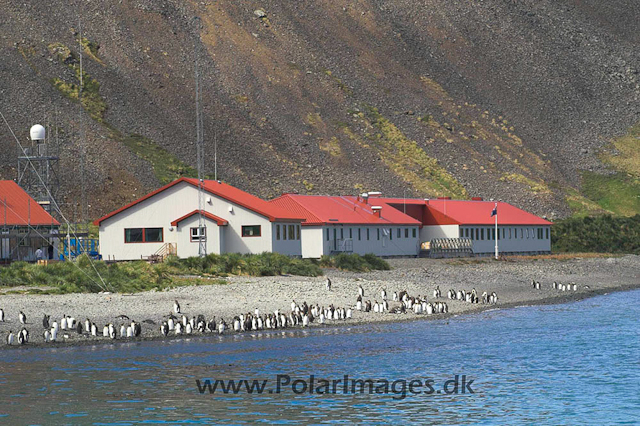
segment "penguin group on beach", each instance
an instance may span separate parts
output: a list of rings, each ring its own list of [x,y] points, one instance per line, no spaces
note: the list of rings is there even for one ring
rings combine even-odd
[[[272,312],[261,313],[257,307],[251,312],[240,313],[227,320],[213,316],[208,318],[202,313],[194,315],[183,311],[178,300],[174,300],[172,311],[157,324],[148,318],[140,323],[123,314],[116,317],[100,327],[88,318],[83,321],[65,313],[60,319],[52,319],[51,315],[43,314],[42,321],[42,341],[49,343],[76,337],[116,340],[139,339],[143,334],[143,324],[157,326],[163,337],[211,333],[212,334],[238,333],[259,330],[270,330],[297,327],[308,327],[314,324],[328,324],[332,321],[344,321],[352,319],[355,312],[381,314],[405,314],[409,312],[428,315],[449,313],[449,307],[446,301],[436,300],[443,297],[439,285],[433,291],[433,300],[428,300],[426,295],[411,296],[406,290],[392,292],[390,298],[386,288],[371,291],[367,290],[369,295],[379,295],[365,301],[365,289],[362,284],[358,282],[356,303],[351,306],[337,306],[332,303],[322,306],[318,304],[299,303],[293,300],[287,310],[276,309]],[[484,292],[480,299],[475,288],[470,291],[450,289],[447,296],[452,300],[474,303],[496,304],[499,300],[497,294]],[[26,327],[28,323],[25,312],[19,311],[18,320],[22,327],[17,335],[11,330],[6,336],[6,344],[11,345],[29,343],[29,332]],[[328,276],[325,281],[325,290],[332,291],[332,281]],[[6,321],[4,310],[0,309],[0,322]]]
[[[60,320],[51,322],[51,316],[43,313],[42,324],[43,331],[42,333],[43,343],[57,342],[60,336],[64,339],[69,339],[72,333],[88,338],[91,337],[99,337],[97,325],[87,318],[84,323],[77,321],[74,317],[64,314]],[[26,345],[29,341],[29,332],[26,326],[32,323],[28,323],[26,314],[22,311],[19,311],[18,320],[23,327],[16,336],[11,329],[6,337],[6,343],[13,346],[16,342],[21,345]],[[121,323],[120,328],[120,338],[131,338],[140,337],[142,333],[142,326],[134,320],[127,323]],[[113,323],[108,323],[103,328],[102,337],[107,337],[111,339],[117,338],[116,328]],[[0,322],[6,322],[4,311],[0,308]],[[129,318],[125,315],[122,315],[116,318],[121,320]],[[151,319],[144,322],[154,323]]]
[[[448,299],[452,300],[456,300],[465,302],[475,304],[482,302],[482,304],[497,304],[498,300],[497,292],[488,293],[483,291],[482,297],[479,297],[475,288],[470,291],[450,289],[447,293]],[[440,292],[439,287],[434,292]]]
[[[578,289],[577,284],[573,282],[571,282],[567,284],[559,283],[555,281],[554,281],[552,285],[553,290],[564,291],[577,291]],[[589,286],[585,286],[586,289]]]

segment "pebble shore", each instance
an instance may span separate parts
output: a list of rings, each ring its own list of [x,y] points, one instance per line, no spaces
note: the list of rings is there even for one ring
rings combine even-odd
[[[575,258],[566,260],[517,258],[510,261],[467,259],[438,260],[428,259],[394,259],[389,261],[393,270],[362,273],[324,270],[333,282],[331,291],[325,290],[325,277],[312,278],[289,276],[267,277],[230,277],[225,284],[178,287],[166,291],[129,294],[83,294],[49,295],[4,294],[14,288],[0,286],[0,308],[4,309],[6,320],[0,323],[0,348],[7,348],[5,338],[10,329],[16,334],[22,327],[18,320],[20,310],[26,314],[30,340],[22,349],[44,345],[42,319],[44,313],[51,315],[51,323],[67,314],[83,322],[87,318],[97,324],[100,338],[85,334],[79,335],[73,330],[67,331],[68,338],[62,337],[62,331],[56,343],[46,343],[47,347],[80,344],[115,343],[110,339],[101,337],[102,327],[111,321],[118,329],[123,321],[116,319],[121,314],[142,323],[142,340],[163,338],[160,333],[160,324],[172,311],[174,300],[178,300],[185,315],[189,317],[204,314],[208,320],[214,315],[217,319],[224,318],[229,324],[234,316],[259,309],[262,314],[277,310],[288,313],[292,301],[323,306],[354,307],[358,293],[358,284],[364,288],[366,300],[382,302],[380,292],[384,287],[391,301],[393,292],[405,290],[412,296],[426,296],[429,301],[445,301],[449,307],[449,314],[428,315],[409,312],[400,314],[353,311],[353,319],[327,321],[325,326],[423,319],[433,319],[490,309],[539,304],[563,303],[609,292],[640,288],[640,256],[629,255],[621,257],[597,258]],[[449,289],[472,291],[474,287],[478,294],[496,292],[499,298],[497,305],[472,304],[445,298]],[[564,292],[552,288],[553,281],[564,283],[576,283],[578,289]],[[436,286],[440,287],[443,297],[433,300],[433,291]],[[542,287],[538,291],[530,285],[532,280],[540,281]],[[390,301],[391,309],[400,304]],[[115,342],[135,340],[118,338]],[[323,326],[313,322],[312,326]]]

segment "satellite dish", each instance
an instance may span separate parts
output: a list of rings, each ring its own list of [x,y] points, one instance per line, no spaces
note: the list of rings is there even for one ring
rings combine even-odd
[[[45,140],[45,133],[46,133],[45,129],[42,125],[38,124],[31,126],[30,133],[30,137],[32,141],[43,140]]]

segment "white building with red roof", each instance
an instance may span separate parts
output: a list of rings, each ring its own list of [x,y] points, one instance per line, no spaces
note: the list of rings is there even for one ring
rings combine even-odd
[[[452,200],[446,197],[435,199],[424,199],[381,198],[380,200],[397,209],[404,211],[410,216],[422,222],[420,236],[421,242],[430,242],[436,239],[469,239],[472,246],[473,253],[477,255],[494,254],[496,238],[497,237],[499,254],[528,254],[549,253],[551,249],[550,227],[552,223],[544,219],[504,202],[485,201],[477,197],[470,200]],[[495,208],[498,216],[491,215]],[[496,218],[497,217],[497,236],[496,233]]]
[[[205,239],[207,253],[249,253],[276,252],[292,256],[314,258],[342,252],[364,254],[370,253],[380,256],[418,256],[423,248],[465,246],[469,255],[494,254],[496,237],[500,253],[526,254],[551,252],[550,222],[503,202],[496,203],[476,198],[471,200],[383,198],[380,193],[369,193],[356,196],[332,196],[285,194],[271,201],[266,201],[219,181],[205,180],[206,205],[203,214],[207,229],[199,229],[198,179],[180,178],[95,221],[100,233],[100,250],[104,259],[132,260],[169,252],[184,258],[198,255],[200,239]],[[493,210],[497,204],[497,235]]]
[[[317,258],[322,256],[342,252],[364,254],[371,253],[380,256],[416,256],[420,249],[419,231],[422,224],[420,220],[412,217],[386,204],[382,199],[370,197],[301,195],[297,194],[285,194],[269,202],[304,218],[302,225],[302,257]]]
[[[7,262],[19,260],[28,261],[36,261],[36,251],[41,250],[41,259],[53,259],[57,256],[58,234],[60,223],[55,219],[40,205],[21,188],[16,182],[9,180],[2,180],[0,184],[0,261]]]
[[[198,192],[198,179],[180,178],[93,222],[99,226],[100,249],[103,259],[132,260],[144,258],[155,254],[171,252],[182,258],[198,255],[200,239],[206,239],[206,253],[249,253],[276,252],[293,256],[301,256],[301,222],[305,219],[296,214],[227,184],[212,180],[204,180],[205,201],[204,213],[205,230],[199,229]]]

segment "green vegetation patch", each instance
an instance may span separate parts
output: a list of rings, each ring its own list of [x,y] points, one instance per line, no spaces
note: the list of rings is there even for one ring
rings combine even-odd
[[[109,291],[127,293],[154,290],[162,290],[178,286],[227,283],[219,278],[231,275],[272,276],[285,274],[307,276],[318,276],[323,274],[317,261],[293,258],[277,253],[264,253],[257,255],[225,254],[221,255],[211,254],[203,258],[195,257],[184,259],[170,257],[163,263],[153,264],[143,261],[108,263],[101,261],[91,261],[84,255],[74,261],[58,262],[47,265],[40,265],[23,262],[13,262],[9,266],[0,268],[0,286],[32,286],[40,288],[45,287],[48,294],[56,294]],[[105,285],[97,274],[96,269],[104,281]],[[189,279],[184,275],[195,275]]]
[[[408,138],[390,121],[381,115],[376,107],[366,106],[367,117],[371,120],[371,124],[380,132],[374,141],[374,145],[379,149],[381,158],[395,173],[406,181],[411,183],[418,191],[436,196],[450,196],[458,198],[467,198],[467,193],[464,187],[438,163],[436,159],[429,157],[423,149],[418,146],[416,142]]]
[[[629,253],[640,254],[640,214],[632,217],[615,217],[611,215],[601,215],[594,217],[572,218],[557,222],[551,227],[552,251],[557,252],[592,252],[615,253]]]
[[[330,268],[334,268],[356,272],[365,272],[373,270],[390,270],[391,268],[388,262],[372,254],[365,254],[363,257],[358,254],[352,254],[340,253],[340,254],[328,256],[327,255],[323,255],[320,260],[320,266]]]
[[[181,161],[166,150],[151,140],[139,134],[132,134],[119,139],[137,156],[147,161],[152,165],[155,176],[162,184],[166,184],[180,177],[197,177],[197,170]]]
[[[322,276],[322,270],[314,260],[293,258],[282,254],[265,252],[256,255],[233,253],[219,254],[210,254],[202,258],[198,257],[192,257],[185,259],[179,259],[175,257],[168,258],[164,264],[172,270],[180,273],[209,274],[218,276],[237,275],[262,276],[273,276],[287,274],[305,276]]]
[[[550,192],[549,187],[542,182],[531,179],[523,175],[515,173],[509,174],[506,173],[498,180],[503,181],[510,181],[519,183],[525,185],[529,186],[530,190],[534,193],[546,193]]]
[[[107,109],[107,103],[100,94],[100,83],[83,70],[82,75],[82,91],[81,102],[84,109],[95,120],[103,125],[110,133],[110,137],[122,143],[133,153],[151,164],[155,175],[160,183],[165,184],[183,176],[190,177],[197,177],[197,171],[177,158],[162,147],[150,139],[138,134],[125,134],[104,120]],[[70,83],[60,78],[54,78],[50,81],[58,91],[68,98],[77,102],[80,97],[80,69],[78,56],[62,43],[53,43],[48,46],[50,53],[62,64],[74,70],[76,79]],[[80,42],[86,52],[95,60],[102,63],[96,54],[100,46],[83,37]]]
[[[596,214],[609,213],[613,213],[604,209],[595,202],[583,196],[575,189],[569,187],[565,189],[565,199],[571,210],[573,217],[583,217]]]
[[[637,178],[640,178],[640,123],[629,129],[627,134],[619,138],[615,139],[612,143],[617,153],[601,154],[603,160],[613,165],[616,169],[633,175]]]
[[[107,105],[105,100],[100,94],[100,83],[83,70],[81,75],[79,61],[76,55],[66,46],[60,43],[53,43],[48,46],[50,53],[56,57],[59,62],[74,70],[76,78],[75,82],[69,83],[58,77],[51,79],[52,85],[65,96],[70,99],[77,101],[81,98],[81,103],[83,107],[90,115],[94,119],[99,122],[104,122],[104,115],[107,109]],[[82,76],[82,94],[80,94],[81,78]]]
[[[623,173],[619,173],[611,175],[602,175],[591,172],[583,172],[582,177],[582,192],[590,199],[594,201],[605,210],[624,216],[632,216],[640,213],[640,180],[632,176]]]
[[[83,38],[79,38],[79,42],[83,48],[85,54],[93,60],[102,65],[104,65],[103,61],[98,57],[98,51],[100,46],[97,42],[92,41],[85,37],[81,37]]]

